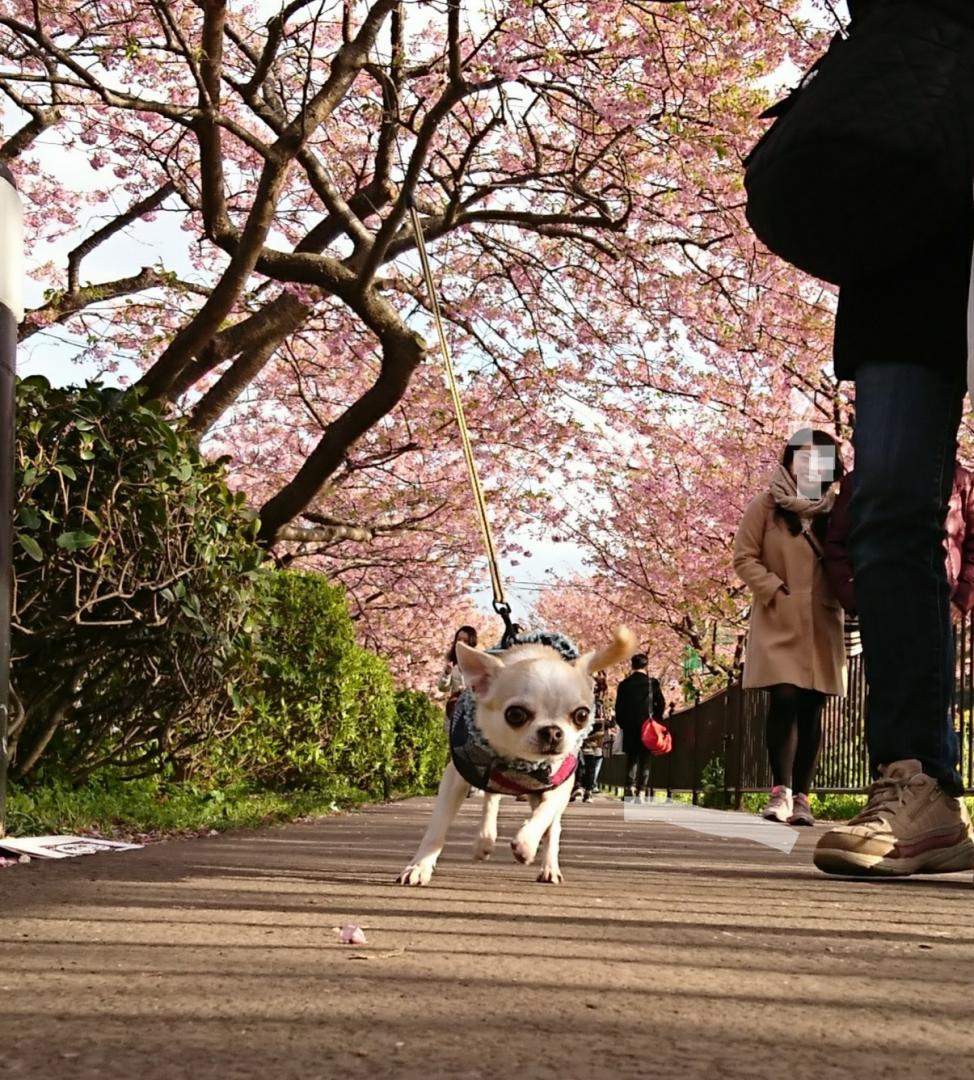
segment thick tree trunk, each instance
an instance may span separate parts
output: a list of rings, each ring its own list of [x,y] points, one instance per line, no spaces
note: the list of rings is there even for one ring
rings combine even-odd
[[[376,383],[326,429],[323,436],[294,478],[261,508],[259,542],[266,546],[273,544],[280,529],[309,506],[330,477],[341,464],[351,446],[367,431],[398,404],[407,389],[413,372],[426,356],[426,347],[421,337],[408,331],[399,335],[399,342],[384,349],[382,369]]]

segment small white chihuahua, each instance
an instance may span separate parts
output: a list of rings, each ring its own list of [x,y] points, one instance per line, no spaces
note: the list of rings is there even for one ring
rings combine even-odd
[[[636,639],[625,626],[616,630],[612,644],[579,657],[571,641],[557,634],[529,634],[519,637],[513,646],[498,652],[482,652],[457,643],[457,659],[467,687],[457,703],[450,729],[451,758],[440,784],[432,819],[414,858],[396,880],[403,885],[426,885],[430,881],[450,827],[471,784],[485,791],[483,818],[472,856],[479,861],[490,858],[496,842],[499,801],[502,794],[528,794],[532,811],[510,845],[516,861],[531,865],[543,838],[545,842],[538,882],[555,883],[563,881],[558,859],[562,815],[569,801],[580,745],[592,726],[593,673],[631,655]]]

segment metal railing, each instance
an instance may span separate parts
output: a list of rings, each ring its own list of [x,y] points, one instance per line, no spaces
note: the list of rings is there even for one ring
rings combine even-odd
[[[705,788],[720,788],[738,804],[743,793],[768,790],[771,783],[765,736],[768,694],[759,690],[745,690],[737,683],[684,709],[675,710],[666,721],[673,734],[673,752],[653,760],[651,775],[654,790],[692,794],[694,803]],[[823,714],[823,746],[813,790],[820,793],[862,792],[870,783],[864,728],[868,690],[860,654],[849,659],[848,692],[844,698],[828,698]],[[959,739],[961,775],[968,791],[974,791],[974,613],[955,624],[955,680],[950,713]],[[626,757],[615,755],[605,759],[601,776],[602,787],[624,788]]]

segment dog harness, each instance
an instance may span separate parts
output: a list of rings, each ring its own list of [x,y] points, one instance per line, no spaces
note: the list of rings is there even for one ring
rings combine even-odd
[[[578,733],[575,744],[554,771],[550,763],[500,757],[490,746],[477,725],[475,696],[466,688],[457,700],[450,728],[450,752],[454,766],[466,782],[488,793],[515,795],[539,794],[558,787],[572,776],[577,768],[579,748],[593,726],[594,721]],[[543,631],[518,635],[512,645],[543,644],[555,650],[568,662],[576,660],[579,654],[573,643],[564,635]],[[495,654],[504,651],[499,645],[487,651]]]

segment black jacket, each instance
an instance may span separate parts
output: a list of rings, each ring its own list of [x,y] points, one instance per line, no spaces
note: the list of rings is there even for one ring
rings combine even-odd
[[[641,746],[641,731],[644,721],[652,717],[662,717],[666,706],[658,680],[648,676],[645,671],[634,671],[621,682],[617,689],[615,705],[615,719],[623,734],[623,751],[628,754],[636,752]]]
[[[914,0],[923,4],[928,8],[935,9],[950,15],[962,22],[970,23],[974,22],[974,12],[969,0]],[[864,18],[872,9],[878,7],[885,0],[849,0],[847,5],[850,16],[850,29],[854,28],[857,20]]]
[[[834,361],[836,379],[854,379],[857,368],[864,363],[913,363],[933,368],[964,385],[967,359],[967,307],[974,233],[974,208],[965,220],[958,221],[949,233],[918,250],[893,269],[841,287],[835,324]],[[904,212],[916,212],[920,209],[905,205]]]
[[[934,368],[964,384],[966,372],[966,319],[974,227],[974,207],[971,212],[954,222],[948,230],[886,272],[841,287],[835,324],[834,361],[836,379],[853,379],[857,368],[864,363],[914,363]],[[974,18],[974,5],[968,0],[925,0],[929,6],[970,24]],[[878,0],[850,0],[851,29],[875,7]],[[910,201],[909,192],[903,192],[903,214],[922,214],[924,208]]]

